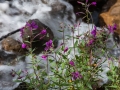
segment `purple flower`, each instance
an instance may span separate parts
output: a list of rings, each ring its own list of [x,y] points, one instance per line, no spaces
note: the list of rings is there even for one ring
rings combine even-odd
[[[45,35],[47,33],[45,29],[41,31],[40,34]]]
[[[117,24],[114,24],[113,26],[113,30],[116,30],[117,28]]]
[[[75,80],[78,78],[82,78],[82,74],[81,76],[80,74],[77,70],[77,72],[73,72],[72,74],[72,78]]]
[[[89,0],[86,0],[86,4],[88,1]]]
[[[22,47],[24,50],[27,46],[25,43],[22,43]]]
[[[90,4],[96,6],[96,2],[93,2]]]
[[[27,26],[31,29],[29,30],[37,29],[38,27],[38,26],[33,20],[30,24],[29,22],[25,25]]]
[[[20,30],[20,36],[22,37],[24,32],[24,28],[23,26]]]
[[[64,45],[63,41],[60,45],[60,46]]]
[[[93,44],[94,40],[95,39],[91,39],[88,43],[87,46],[89,46]]]
[[[68,47],[67,46],[64,50],[64,53],[68,51]]]
[[[48,55],[42,55],[41,58],[43,58],[45,61],[47,59]]]
[[[93,27],[95,28],[91,31],[91,33],[95,39],[96,35],[96,26]]]
[[[23,77],[24,76],[20,76],[16,79],[22,79]]]
[[[13,71],[10,73],[12,77],[15,77],[16,74],[15,71]]]
[[[109,25],[108,28],[110,33],[113,33],[113,30],[112,26]]]
[[[117,29],[117,25],[115,24],[112,26],[109,25],[108,28],[110,33],[112,33]]]
[[[28,73],[28,71],[26,70],[22,70],[22,71],[26,76]]]
[[[74,66],[75,65],[73,61],[72,60],[68,63],[72,66]]]
[[[52,46],[53,41],[52,40],[48,40],[50,41],[46,42],[46,46],[45,49],[46,51],[50,49]]]

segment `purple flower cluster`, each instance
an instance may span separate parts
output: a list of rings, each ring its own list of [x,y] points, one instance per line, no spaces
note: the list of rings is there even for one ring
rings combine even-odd
[[[41,31],[40,34],[45,35],[47,34],[47,31],[45,29]]]
[[[93,2],[90,4],[96,6],[97,3],[95,2]]]
[[[108,28],[110,33],[112,33],[117,29],[117,25],[115,24],[112,26],[109,25]]]
[[[21,76],[22,75],[18,76],[17,80],[18,79],[22,79],[22,78],[27,76],[28,74],[28,70],[22,70],[21,74],[22,73],[24,74]]]
[[[94,28],[91,32],[91,33],[95,39],[97,31],[96,30],[96,26],[94,26]]]
[[[72,60],[68,63],[72,66],[75,66],[74,62]]]
[[[22,70],[22,72],[26,75],[28,75],[28,70],[24,69],[26,70]]]
[[[43,39],[47,33],[48,32],[44,29],[38,34],[41,35],[40,39]]]
[[[21,74],[22,73],[25,74],[21,76],[21,75],[17,77],[17,79],[21,79],[27,75],[28,75],[28,71],[26,70],[22,70]],[[12,69],[12,72],[10,73],[12,77],[16,77],[14,76],[18,75],[15,70]]]
[[[33,20],[31,23],[27,22],[24,28],[23,26],[20,30],[20,36],[22,37],[24,33],[24,30],[27,26],[30,30],[34,30],[38,28],[38,26]]]
[[[64,53],[68,51],[68,47],[67,46],[64,50]]]
[[[27,26],[31,29],[29,30],[33,30],[38,28],[38,26],[33,20],[31,23],[27,22],[26,25]]]
[[[72,73],[71,73],[73,81],[74,80],[75,80],[79,78],[82,78],[82,75],[77,71]],[[75,65],[74,61],[70,60],[72,61],[69,61],[69,63],[71,66],[75,66]]]
[[[23,49],[27,48],[27,45],[24,43],[22,43],[22,47]]]
[[[22,27],[20,30],[20,36],[22,37],[24,33],[24,28],[26,27]]]
[[[16,73],[12,68],[12,72],[10,73],[12,77],[15,77]]]
[[[72,73],[72,78],[75,80],[79,78],[82,78],[82,75],[77,71]]]
[[[43,58],[45,61],[47,59],[48,55],[42,55],[41,58]]]
[[[89,40],[89,41],[87,45],[88,46],[92,45],[94,41],[94,39],[93,39]]]
[[[52,40],[48,40],[50,41],[46,42],[46,46],[45,49],[46,51],[50,49],[52,47],[53,41]]]
[[[23,77],[24,76],[20,76],[16,79],[22,79]]]

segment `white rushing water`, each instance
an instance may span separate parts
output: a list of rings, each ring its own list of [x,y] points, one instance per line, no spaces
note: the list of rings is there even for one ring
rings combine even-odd
[[[63,36],[62,33],[57,30],[60,30],[60,24],[63,23],[67,25],[71,25],[71,26],[75,24],[75,19],[76,21],[75,15],[73,12],[73,7],[68,3],[64,0],[14,0],[12,1],[4,1],[1,3],[0,4],[0,37],[7,34],[12,31],[16,30],[24,26],[27,20],[28,21],[30,19],[38,19],[44,24],[50,28],[54,34],[55,38],[61,38],[61,40]],[[20,70],[18,69],[25,70],[26,70],[27,65],[28,67],[27,63],[30,62],[30,57],[26,57],[25,59],[21,59],[17,64],[9,66],[10,65],[0,65],[0,90],[12,90],[18,86],[19,84],[20,83],[15,83],[14,81],[17,77],[18,76],[12,77],[11,74],[10,75],[12,69],[16,71]],[[103,80],[103,81],[99,83],[100,85],[100,86],[107,82],[108,80],[108,78],[106,74],[109,69],[107,66],[108,66],[108,62],[107,62],[101,66],[105,69],[104,70],[100,75],[104,77],[98,77]],[[88,25],[85,23],[81,23],[81,25],[77,29],[81,34],[87,31],[92,29],[92,25],[91,23],[88,28]],[[11,36],[12,37],[17,40],[22,40],[20,36],[20,34],[19,32]],[[71,35],[71,32],[66,25],[65,31],[65,35]],[[72,40],[68,43],[66,44],[70,47],[74,45],[71,44]],[[72,52],[71,55],[70,54],[69,58],[72,58]],[[42,55],[38,55],[39,60],[40,58],[40,56]],[[32,70],[29,70],[29,72],[32,72]],[[74,34],[77,35],[77,33]],[[1,44],[0,46],[1,48]],[[8,53],[7,51],[6,53]],[[10,51],[9,53],[11,53]],[[45,61],[44,63],[46,63]],[[112,43],[112,40],[111,41]]]
[[[56,37],[60,38],[63,36],[57,31],[61,29],[60,27],[60,23],[67,23],[65,24],[70,25],[74,23],[75,23],[75,16],[73,12],[73,7],[69,4],[66,2],[62,0],[55,0],[57,1],[52,0],[48,0],[47,3],[48,4],[41,2],[45,0],[36,0],[35,1],[31,2],[21,2],[24,0],[14,0],[11,2],[11,6],[13,7],[9,7],[10,2],[0,3],[0,21],[2,29],[4,29],[4,31],[6,31],[5,35],[9,28],[9,31],[15,30],[19,28],[20,28],[26,24],[24,23],[30,19],[36,19],[36,18],[40,20],[43,24],[47,25],[53,32],[55,36]],[[69,32],[67,28],[65,32],[65,33],[69,35],[70,35],[70,30]],[[36,1],[40,1],[38,3],[36,2],[34,2]],[[1,35],[0,33],[0,37],[1,36],[4,34]],[[15,15],[16,14],[18,15]]]

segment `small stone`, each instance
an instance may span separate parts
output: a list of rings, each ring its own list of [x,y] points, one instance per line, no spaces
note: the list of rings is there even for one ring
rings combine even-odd
[[[24,51],[21,47],[21,43],[14,39],[10,37],[3,39],[1,43],[2,45],[2,49],[6,51],[11,52],[11,51],[17,53],[24,53]]]

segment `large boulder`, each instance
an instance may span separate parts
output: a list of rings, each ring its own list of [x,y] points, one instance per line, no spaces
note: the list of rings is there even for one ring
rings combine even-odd
[[[52,31],[51,30],[51,29],[42,23],[37,19],[32,19],[34,20],[30,20],[26,23],[30,23],[34,22],[38,27],[37,29],[30,31],[31,30],[27,28],[28,29],[23,29],[23,33],[22,38],[23,38],[23,42],[25,41],[29,41],[30,42],[31,38],[35,38],[34,39],[32,42],[32,48],[35,49],[34,53],[38,54],[42,51],[44,51],[45,45],[45,44],[47,41],[55,39]],[[46,30],[47,34],[45,35],[40,34],[42,30]],[[57,42],[58,41],[54,40],[53,44],[54,42],[54,48],[57,47]],[[28,46],[29,43],[25,42]],[[26,25],[24,26],[26,27]]]
[[[103,11],[104,12],[100,14],[101,22],[100,20],[101,25],[114,26],[112,25],[117,24],[117,30],[115,32],[119,34],[120,34],[120,0],[110,0],[108,1],[106,6],[104,6]]]

